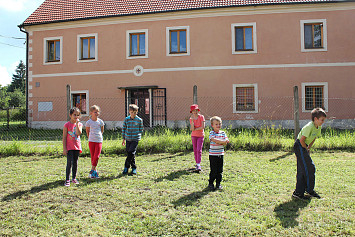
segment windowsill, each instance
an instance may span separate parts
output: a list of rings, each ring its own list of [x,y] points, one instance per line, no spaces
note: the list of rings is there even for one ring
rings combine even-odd
[[[58,61],[50,61],[44,62],[44,65],[49,65],[62,64],[62,61],[60,60]]]
[[[242,51],[233,51],[232,55],[233,54],[254,54],[258,52],[255,50],[244,50]]]
[[[131,56],[127,57],[127,59],[135,59],[144,58],[148,58],[148,55],[129,55]]]
[[[251,113],[254,114],[259,112],[257,111],[233,111],[233,113],[237,113],[244,114]]]
[[[181,52],[173,53],[175,52],[171,52],[166,56],[188,56],[191,54],[188,52]]]
[[[78,62],[90,62],[99,61],[95,58],[93,59],[78,59],[77,63]]]
[[[323,52],[327,51],[327,49],[323,47],[324,48],[312,48],[308,49],[302,48],[301,52]]]

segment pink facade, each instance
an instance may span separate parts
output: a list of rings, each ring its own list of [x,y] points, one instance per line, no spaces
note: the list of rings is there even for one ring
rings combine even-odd
[[[108,121],[108,125],[114,127],[120,126],[125,116],[127,104],[134,102],[141,103],[141,113],[145,114],[146,126],[154,126],[158,124],[173,126],[183,126],[189,114],[189,107],[193,102],[193,87],[197,85],[197,95],[199,106],[206,119],[217,114],[234,126],[255,126],[260,121],[274,121],[287,127],[292,127],[293,115],[293,87],[298,85],[300,100],[300,118],[307,121],[310,117],[305,96],[306,90],[317,92],[320,87],[322,92],[309,100],[315,102],[318,97],[322,99],[321,103],[333,120],[334,125],[348,123],[354,124],[355,98],[354,90],[355,60],[355,29],[353,25],[355,21],[355,3],[340,3],[257,6],[198,10],[103,18],[23,26],[29,34],[29,94],[30,124],[34,127],[61,127],[66,118],[66,85],[70,85],[73,96],[82,94],[86,97],[80,102],[90,105],[97,104],[101,107],[103,120]],[[314,23],[322,26],[321,48],[304,49],[305,27]],[[186,52],[179,54],[173,54],[169,52],[171,45],[171,33],[174,29],[186,31]],[[130,34],[145,33],[144,55],[130,56],[132,45]],[[252,50],[237,51],[236,28],[241,29],[250,28],[253,35],[243,34],[245,46],[249,36],[252,44]],[[82,40],[86,37],[94,37],[94,58],[90,60],[81,60]],[[52,41],[60,41],[59,61],[48,62],[48,44]],[[245,92],[251,88],[253,94],[242,98],[240,102],[236,94]],[[250,109],[245,105],[250,102],[254,108]]]

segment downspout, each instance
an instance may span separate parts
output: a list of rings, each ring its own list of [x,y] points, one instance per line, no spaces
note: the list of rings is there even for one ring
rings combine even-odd
[[[19,25],[20,31],[26,34],[26,74],[25,78],[26,84],[26,88],[25,92],[26,96],[26,127],[29,127],[28,117],[29,115],[28,110],[29,112],[28,99],[28,70],[29,58],[28,60],[29,52],[29,33],[23,29],[23,25]]]

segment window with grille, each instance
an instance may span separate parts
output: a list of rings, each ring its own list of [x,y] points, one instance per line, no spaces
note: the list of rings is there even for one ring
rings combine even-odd
[[[81,114],[87,114],[87,97],[86,93],[73,93],[72,96],[72,106],[75,107],[79,108],[79,109],[81,112]]]
[[[305,109],[307,110],[311,110],[318,107],[323,108],[324,108],[324,86],[305,86]]]
[[[304,37],[305,49],[310,49],[323,48],[323,23],[308,23],[304,25]]]
[[[60,41],[59,39],[57,40],[48,40],[47,43],[47,62],[56,62],[60,61],[60,56],[61,58],[60,51]]]
[[[254,87],[236,87],[236,111],[255,111],[255,102]]]

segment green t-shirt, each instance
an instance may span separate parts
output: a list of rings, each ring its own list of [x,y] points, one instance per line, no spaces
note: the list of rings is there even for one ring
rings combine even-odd
[[[315,126],[313,122],[314,121],[312,121],[305,125],[299,133],[297,138],[300,139],[301,139],[302,136],[304,136],[306,137],[305,142],[308,146],[316,137],[320,136],[321,132],[321,127],[320,125],[317,129]]]

